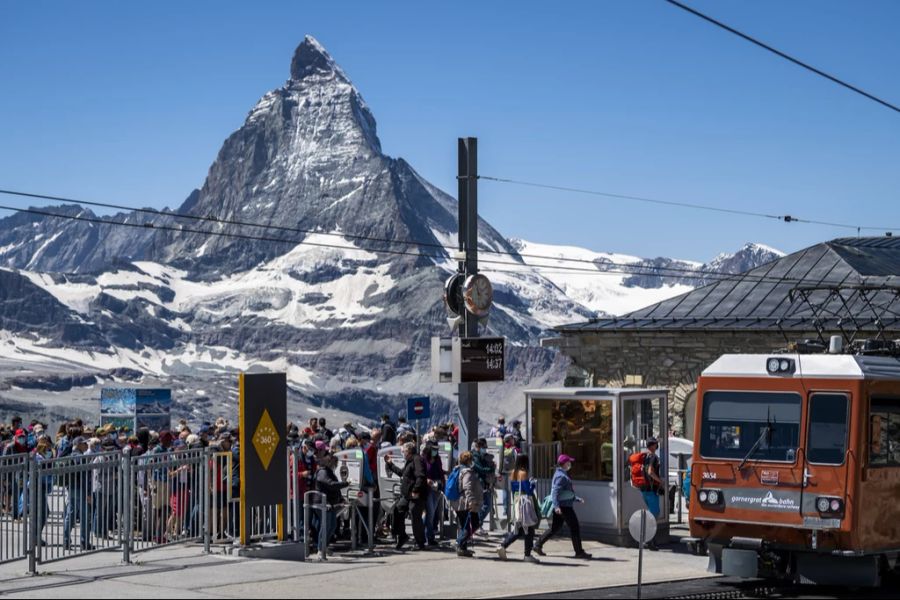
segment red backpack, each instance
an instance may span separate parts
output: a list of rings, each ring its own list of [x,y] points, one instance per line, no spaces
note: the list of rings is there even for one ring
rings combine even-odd
[[[645,473],[645,453],[641,452],[635,452],[629,456],[628,461],[630,468],[632,486],[643,490],[647,485],[647,479]]]

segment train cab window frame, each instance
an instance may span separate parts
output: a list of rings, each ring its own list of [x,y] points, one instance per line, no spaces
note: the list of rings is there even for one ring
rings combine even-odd
[[[809,399],[807,436],[805,453],[809,464],[837,466],[843,465],[845,461],[849,440],[850,398],[848,394],[840,392],[812,392]],[[832,445],[839,437],[842,441],[839,454],[840,460],[828,459],[824,453],[832,452],[832,457],[839,456],[836,452],[837,446]],[[823,406],[823,402],[833,402],[838,399],[843,403],[843,407],[833,406]],[[829,440],[832,447],[821,443]],[[842,427],[843,433],[839,432],[838,427]]]
[[[868,466],[875,468],[883,468],[900,467],[900,397],[874,395],[869,398],[869,416],[868,420],[869,430]]]
[[[752,462],[790,464],[795,464],[800,450],[804,398],[796,392],[772,391],[710,390],[703,393],[700,431],[700,456],[709,459],[741,461],[746,458]],[[771,425],[772,436],[763,435],[767,425]]]

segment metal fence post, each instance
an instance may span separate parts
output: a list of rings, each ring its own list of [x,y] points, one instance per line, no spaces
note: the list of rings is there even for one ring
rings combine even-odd
[[[211,492],[215,485],[211,480],[210,469],[210,462],[212,454],[208,447],[203,449],[203,461],[201,470],[202,484],[200,488],[203,494],[201,513],[201,520],[203,532],[204,553],[209,554],[211,551],[211,521],[210,517],[211,497]]]
[[[324,495],[320,495],[321,501],[321,516],[319,530],[319,556],[321,561],[327,560],[327,546],[329,541],[327,521],[327,513],[328,509],[327,500]],[[322,544],[323,531],[327,534],[323,543]]]
[[[134,532],[133,518],[134,514],[134,491],[135,479],[132,474],[132,456],[129,454],[123,456],[122,464],[123,478],[123,492],[124,500],[122,510],[122,528],[124,531],[120,538],[122,542],[123,554],[123,564],[131,564],[130,557]]]
[[[311,509],[309,501],[310,497],[313,492],[307,492],[304,497],[303,512],[303,532],[304,554],[304,559],[308,558],[310,546],[310,531]]]
[[[358,500],[351,500],[349,506],[350,524],[351,546],[351,551],[356,551],[357,549],[358,516],[357,512],[358,510]]]
[[[370,553],[374,551],[375,541],[375,520],[374,518],[376,510],[374,493],[372,489],[367,490],[368,500],[368,506],[369,508],[367,518],[368,516],[368,550]]]
[[[300,448],[293,448],[293,470],[291,483],[293,491],[293,538],[294,542],[300,542],[301,524],[303,521],[303,515],[300,508],[301,505],[300,498],[299,473],[301,472],[299,464],[300,456]]]
[[[38,539],[39,535],[37,524],[40,520],[37,514],[38,510],[38,494],[40,491],[38,488],[39,483],[38,476],[37,461],[35,457],[29,457],[28,462],[28,481],[27,486],[23,486],[29,495],[27,508],[23,505],[23,509],[28,511],[24,517],[26,520],[28,563],[29,561],[28,572],[32,575],[36,575],[37,554],[39,545]],[[14,498],[12,502],[18,502],[18,498]]]

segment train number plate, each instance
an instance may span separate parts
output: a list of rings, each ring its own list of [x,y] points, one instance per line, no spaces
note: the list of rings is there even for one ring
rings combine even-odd
[[[777,485],[779,482],[779,472],[775,470],[762,470],[760,474],[760,480],[763,485]]]
[[[841,525],[841,519],[832,519],[809,516],[804,516],[803,521],[803,526],[816,529],[839,529]]]

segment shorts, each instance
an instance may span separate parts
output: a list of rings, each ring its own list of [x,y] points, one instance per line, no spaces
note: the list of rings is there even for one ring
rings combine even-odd
[[[642,491],[641,493],[648,510],[653,516],[658,518],[661,510],[660,507],[659,494],[654,491]]]

